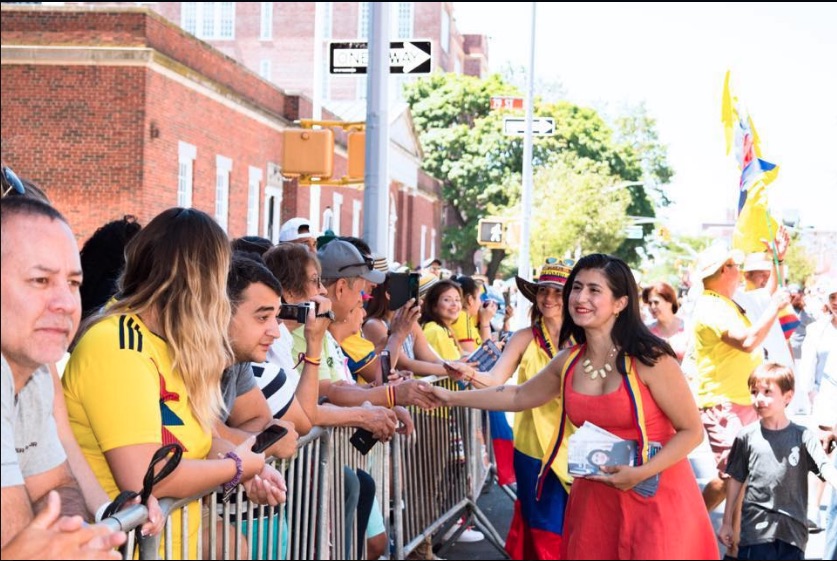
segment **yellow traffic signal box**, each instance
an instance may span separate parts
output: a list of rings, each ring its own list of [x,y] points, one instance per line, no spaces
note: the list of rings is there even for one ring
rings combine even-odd
[[[365,131],[352,131],[348,133],[347,142],[348,164],[347,177],[350,179],[363,179],[365,174]]]
[[[331,178],[333,171],[334,137],[333,131],[329,129],[286,129],[284,133],[282,173],[286,175],[301,175],[327,178]]]

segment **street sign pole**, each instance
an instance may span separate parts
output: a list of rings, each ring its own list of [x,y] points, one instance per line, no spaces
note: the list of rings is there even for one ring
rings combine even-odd
[[[374,2],[370,4],[371,10],[369,74],[367,84],[367,100],[365,171],[365,182],[363,214],[363,238],[376,252],[388,257],[388,229],[389,225],[388,214],[389,193],[388,182],[388,129],[389,125],[387,79],[389,75],[389,62],[388,58],[389,2]]]
[[[532,131],[532,121],[534,109],[534,75],[536,12],[536,2],[532,2],[531,13],[530,52],[528,74],[528,89],[526,103],[526,121],[523,156],[523,170],[521,232],[521,240],[518,263],[518,275],[525,280],[531,280],[530,243],[530,229],[533,182],[532,165],[533,146]],[[515,314],[515,328],[519,329],[526,325],[526,320],[528,316],[529,302],[519,291]]]

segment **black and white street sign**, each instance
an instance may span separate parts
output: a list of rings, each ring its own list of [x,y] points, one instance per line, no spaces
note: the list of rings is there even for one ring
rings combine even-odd
[[[390,42],[389,58],[390,64],[389,70],[391,74],[429,74],[431,70],[431,40],[404,40]],[[358,41],[356,42],[329,42],[329,66],[330,74],[366,74],[368,70],[368,41]]]
[[[535,117],[532,121],[532,132],[534,136],[550,136],[555,134],[555,123],[554,118]],[[521,136],[525,134],[526,121],[525,118],[508,117],[504,117],[503,122],[503,126],[504,134],[510,136]]]

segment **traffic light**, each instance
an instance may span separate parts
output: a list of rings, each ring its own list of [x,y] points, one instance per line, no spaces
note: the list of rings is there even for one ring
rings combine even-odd
[[[347,177],[354,179],[356,178],[363,179],[365,172],[365,131],[350,131],[347,136],[347,158],[348,162],[347,169]]]
[[[489,248],[503,248],[506,246],[505,225],[503,220],[499,219],[480,219],[478,225],[478,243]]]
[[[329,129],[288,129],[284,131],[282,174],[287,175],[301,175],[325,178],[331,178],[333,171],[334,137],[333,131]]]

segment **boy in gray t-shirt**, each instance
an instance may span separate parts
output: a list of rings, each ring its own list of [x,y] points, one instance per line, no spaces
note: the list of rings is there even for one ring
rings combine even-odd
[[[746,490],[742,510],[740,543],[738,549],[738,559],[803,559],[808,537],[807,521],[808,471],[814,472],[837,488],[837,471],[829,462],[816,434],[804,427],[791,422],[787,417],[785,409],[792,399],[794,391],[794,377],[791,368],[775,363],[766,363],[757,368],[749,377],[748,384],[759,422],[751,424],[740,431],[731,449],[726,472],[730,475],[723,521],[719,534],[722,542],[730,548],[733,544],[732,514],[746,482]]]

